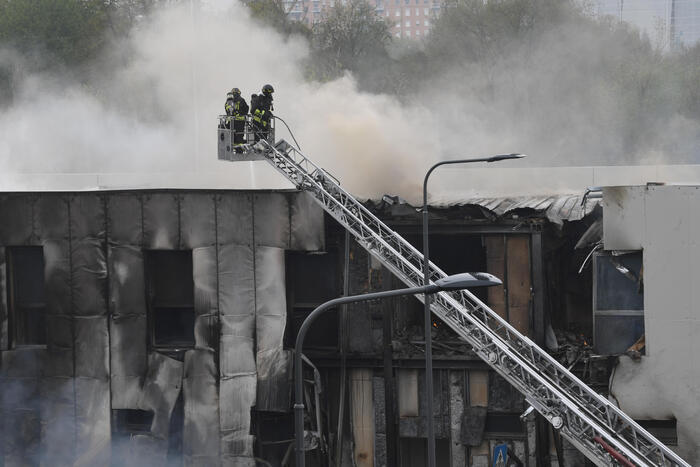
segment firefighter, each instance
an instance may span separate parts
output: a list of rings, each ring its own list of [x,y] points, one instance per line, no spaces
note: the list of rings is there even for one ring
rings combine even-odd
[[[267,139],[269,132],[273,108],[273,98],[274,88],[269,84],[265,84],[262,89],[262,94],[256,96],[251,111],[253,123],[255,130],[255,141],[259,141],[261,139]]]
[[[240,89],[234,87],[227,95],[227,99],[225,105],[225,109],[227,117],[226,122],[226,127],[230,129],[231,127],[230,122],[233,121],[234,141],[233,141],[236,152],[240,152],[240,148],[236,148],[245,142],[245,120],[249,110],[248,104],[246,103],[245,99],[241,97],[241,93]]]

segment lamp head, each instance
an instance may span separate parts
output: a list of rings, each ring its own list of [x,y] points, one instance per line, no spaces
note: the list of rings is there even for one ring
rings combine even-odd
[[[525,158],[526,156],[525,154],[513,153],[511,154],[506,154],[493,156],[488,158],[487,162],[495,162],[503,160],[518,159]]]
[[[435,292],[444,291],[449,291],[458,290],[475,287],[487,287],[491,286],[502,285],[502,281],[495,276],[491,274],[483,272],[476,272],[472,273],[462,273],[453,275],[437,280],[434,284],[436,288]]]

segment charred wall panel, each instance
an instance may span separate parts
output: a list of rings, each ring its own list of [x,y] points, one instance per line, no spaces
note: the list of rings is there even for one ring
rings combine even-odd
[[[106,223],[103,197],[95,194],[82,194],[69,197],[70,267],[70,286],[74,347],[74,388],[76,435],[76,464],[103,464],[109,460],[110,446],[109,349],[109,338],[107,322],[106,284],[107,270],[105,252],[105,231]]]
[[[324,222],[324,211],[319,207],[314,199],[310,194],[304,193],[292,194],[290,205],[291,213],[290,229],[291,233],[291,250],[314,251],[325,250]]]
[[[0,245],[0,351],[9,349],[8,315],[7,294],[7,278],[6,249]]]
[[[110,463],[163,465],[179,452],[172,442],[174,413],[182,408],[182,453],[186,465],[254,465],[250,413],[253,406],[267,410],[289,411],[291,361],[281,346],[286,322],[285,249],[316,250],[324,248],[323,213],[308,196],[294,193],[194,193],[149,191],[140,192],[9,195],[0,197],[0,219],[13,219],[0,225],[0,319],[2,323],[0,350],[9,346],[5,266],[5,246],[38,245],[43,251],[47,333],[45,346],[3,351],[0,371],[1,458],[10,463],[33,463],[39,456],[45,464],[105,465]],[[150,348],[144,249],[192,250],[195,349],[174,351],[173,357]],[[119,425],[118,411],[152,413],[152,423],[142,432],[130,433]],[[23,427],[9,436],[6,428]]]
[[[230,244],[219,246],[219,287],[221,322],[220,359],[220,405],[221,451],[224,465],[253,465],[253,438],[250,434],[250,410],[256,399],[256,365],[254,352],[255,320],[255,310],[254,255],[250,245],[237,245]]]
[[[220,444],[219,439],[219,397],[217,383],[218,373],[215,364],[213,351],[202,349],[194,349],[186,352],[185,356],[183,384],[184,406],[184,422],[183,445],[184,462],[185,466],[211,466],[218,465]]]
[[[289,407],[290,385],[289,385],[291,361],[290,355],[282,349],[286,317],[285,262],[285,255],[283,249],[258,246],[255,253],[256,281],[256,360],[258,376],[257,399],[257,409],[267,411],[286,411]]]
[[[49,377],[42,379],[40,390],[40,413],[42,425],[42,430],[40,443],[43,465],[72,465],[75,457],[77,428],[76,423],[75,387],[72,377]]]
[[[32,239],[34,218],[33,218],[34,198],[26,195],[5,195],[0,198],[0,219],[4,219],[0,224],[0,244],[7,246],[25,245],[30,244]]]
[[[211,247],[197,248],[193,250],[194,300],[195,321],[194,326],[195,344],[196,348],[216,349],[218,341],[218,292],[217,283],[218,279],[217,272],[217,247]]]
[[[148,193],[143,195],[143,230],[144,242],[143,247],[149,249],[162,249],[171,250],[180,248],[180,196],[174,193]]]
[[[40,374],[45,352],[41,349],[24,349],[20,351],[12,351],[2,352],[0,366],[4,370],[0,379],[0,432],[3,436],[0,446],[0,460],[4,458],[5,466],[22,465],[29,462],[38,463],[40,454],[40,436],[41,430],[39,404],[39,393],[41,385]]]
[[[255,244],[258,245],[288,249],[290,245],[290,213],[288,197],[282,193],[266,193],[254,195],[254,226]]]
[[[106,197],[106,207],[107,225],[110,242],[114,244],[139,246],[143,244],[143,209],[141,196],[137,194],[114,194]]]
[[[211,194],[186,194],[181,197],[181,203],[180,207],[181,217],[180,221],[181,235],[181,242],[182,248],[189,249],[211,246],[215,244],[217,232],[216,227],[216,216],[215,195]]]
[[[253,195],[246,193],[234,193],[224,193],[217,196],[216,210],[217,228],[217,239],[219,244],[228,244],[249,245],[253,245]]]
[[[147,369],[147,327],[143,257],[141,249],[135,246],[123,245],[116,245],[109,248],[109,286],[111,319],[110,324],[111,341],[110,342],[112,407],[118,409],[136,408],[140,395],[142,379]]]

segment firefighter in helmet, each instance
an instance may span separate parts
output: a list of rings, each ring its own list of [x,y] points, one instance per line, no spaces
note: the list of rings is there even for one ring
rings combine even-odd
[[[244,138],[245,134],[245,120],[247,113],[248,115],[249,108],[244,98],[242,98],[240,89],[234,87],[227,95],[227,99],[225,105],[226,117],[226,127],[230,129],[231,127],[231,121],[233,121],[233,127],[234,147],[239,146],[245,142]],[[240,152],[237,148],[236,152]]]
[[[269,131],[273,108],[273,98],[274,88],[269,84],[265,84],[262,89],[262,94],[253,97],[252,107],[251,111],[253,123],[255,130],[255,141],[259,141],[261,139],[267,139]]]

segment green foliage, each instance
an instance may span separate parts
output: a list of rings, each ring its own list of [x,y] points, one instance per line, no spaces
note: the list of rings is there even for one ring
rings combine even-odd
[[[330,79],[337,77],[345,71],[353,71],[360,74],[367,73],[382,61],[387,60],[386,46],[390,41],[389,25],[380,17],[376,13],[374,7],[364,0],[350,0],[346,3],[337,3],[314,28],[312,45],[314,60],[312,64],[312,69],[315,76]]]
[[[48,52],[51,57],[66,65],[75,65],[95,56],[102,46],[105,38],[104,32],[107,27],[107,5],[101,0],[34,0],[30,1],[0,0],[0,44],[9,45],[22,52],[35,51]]]
[[[285,9],[282,0],[252,0],[247,3],[252,18],[266,25],[270,26],[287,37],[293,34],[297,34],[308,37],[312,33],[305,24],[290,20]]]

